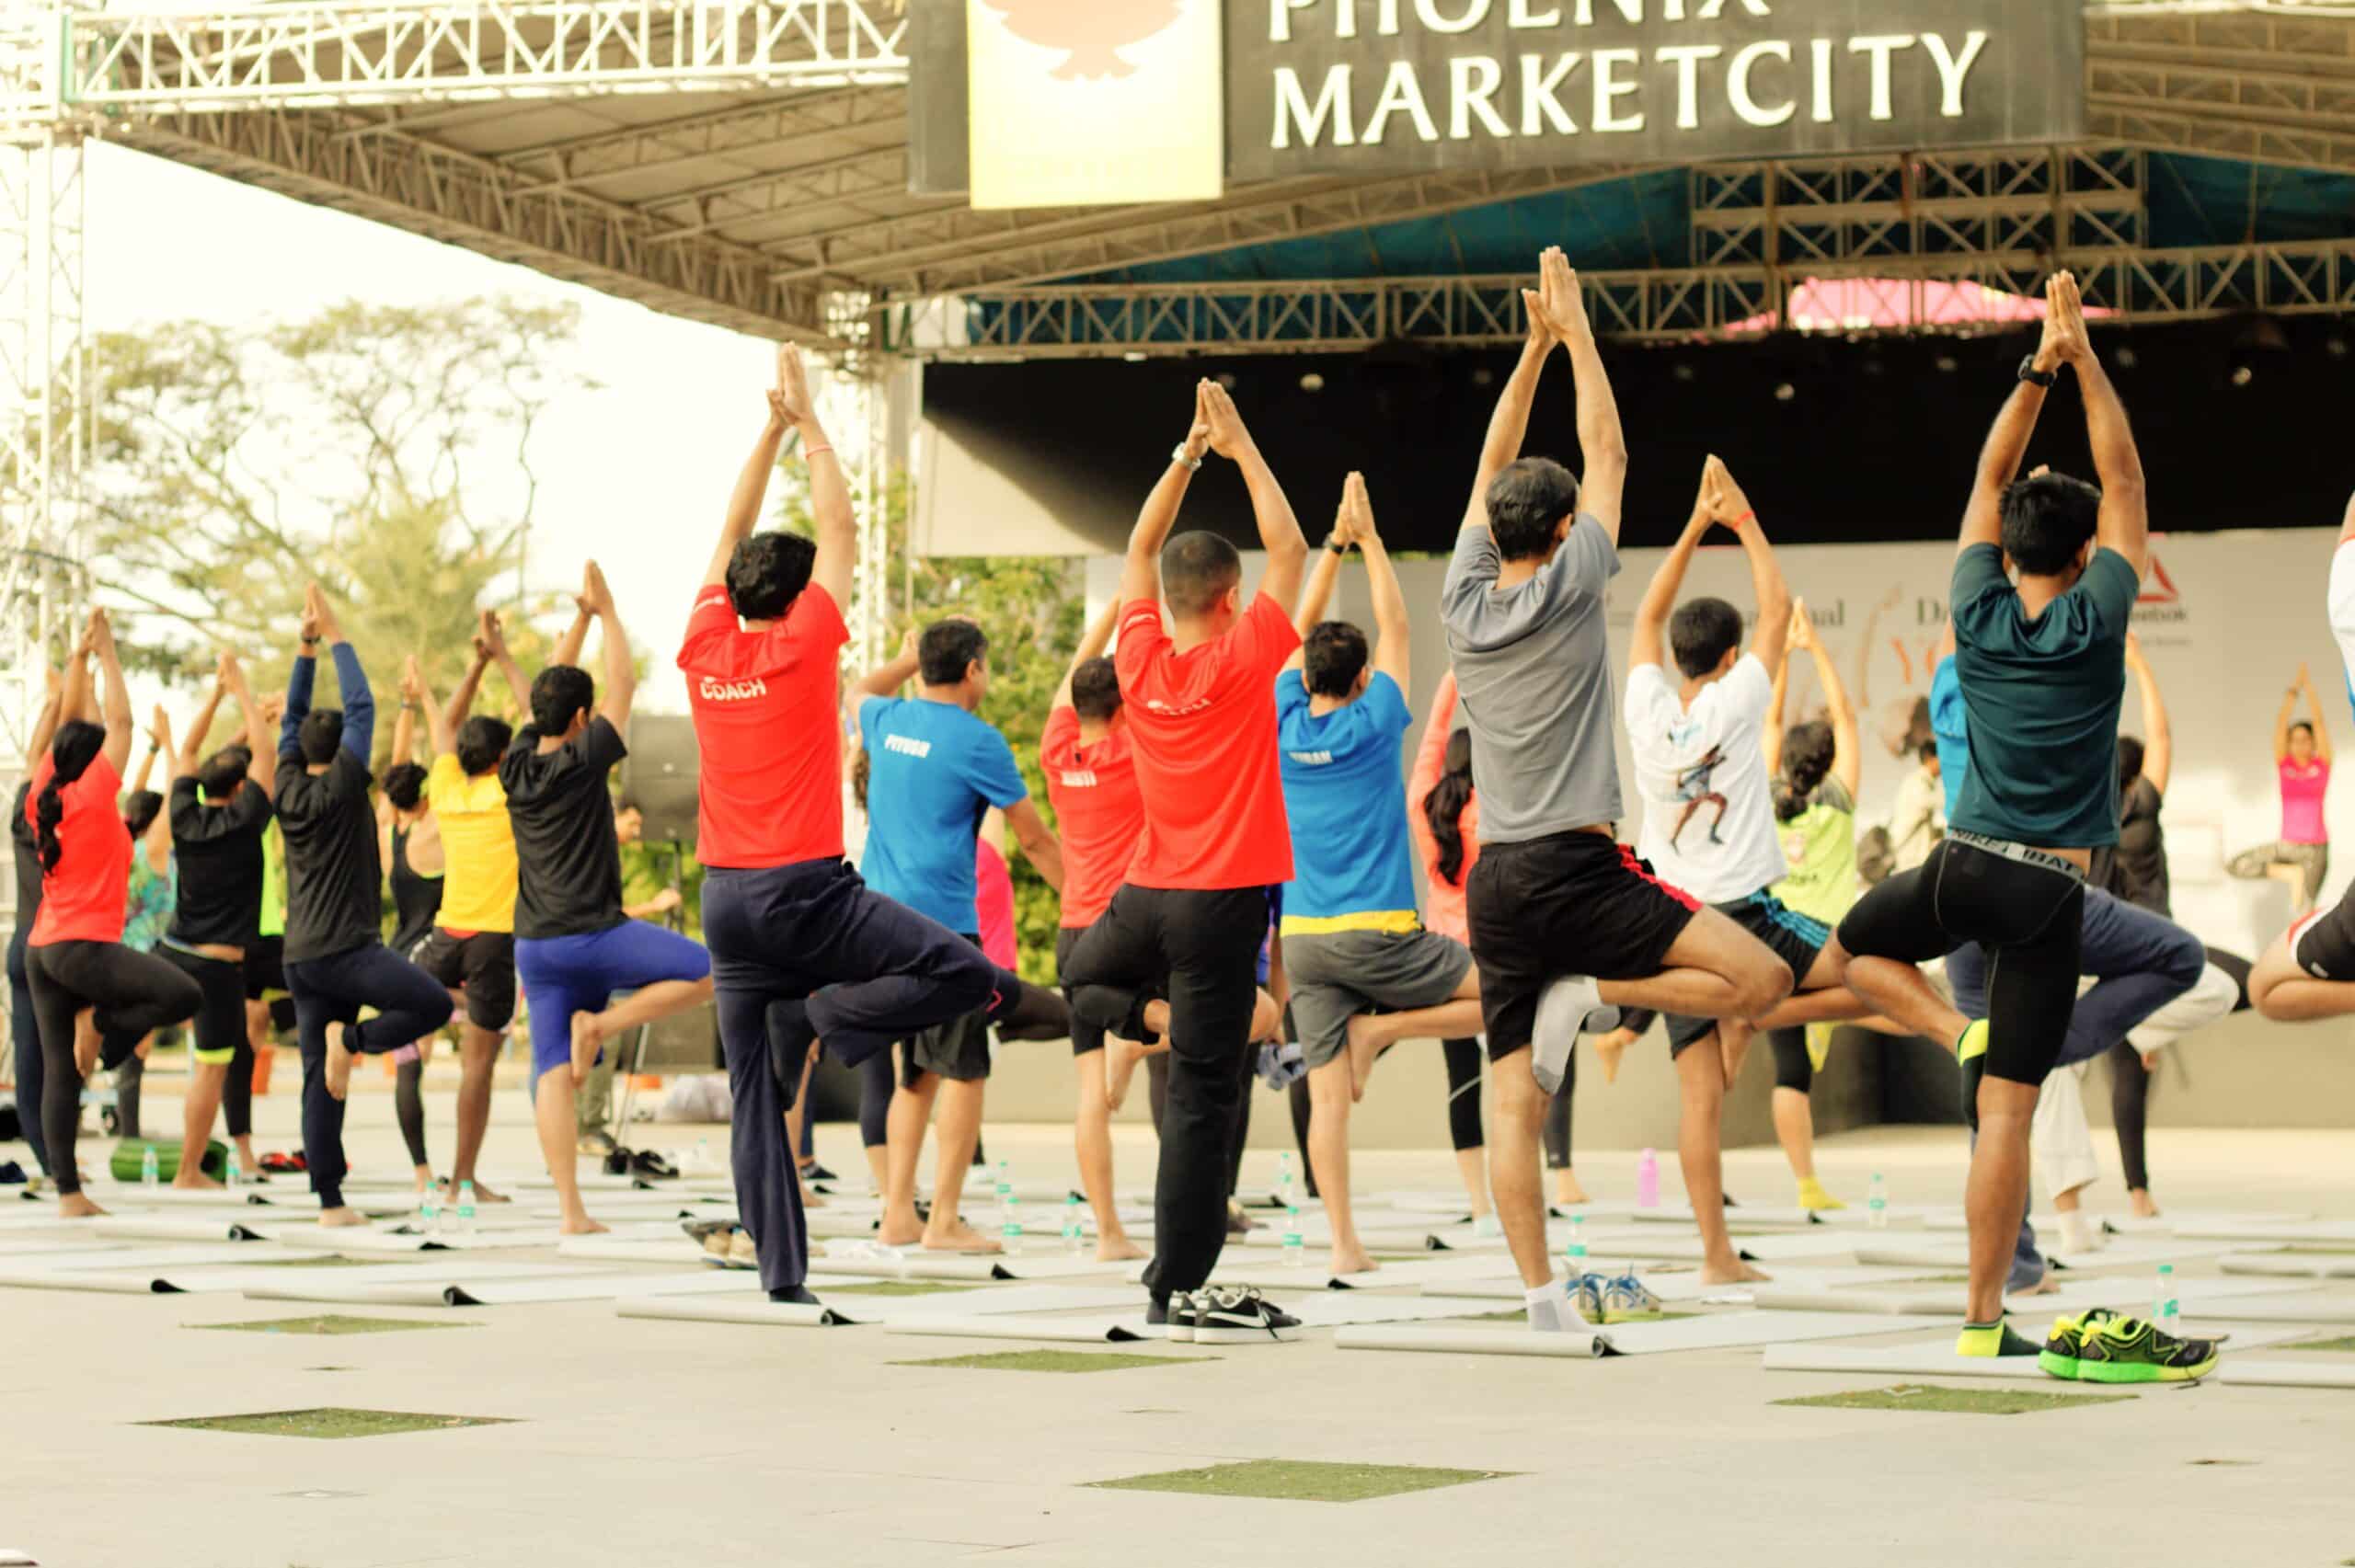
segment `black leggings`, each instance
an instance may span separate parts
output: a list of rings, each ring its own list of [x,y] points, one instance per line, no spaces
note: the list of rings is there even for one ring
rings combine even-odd
[[[137,1141],[143,1138],[141,1120],[142,1093],[145,1061],[134,1052],[113,1069],[112,1082],[116,1101],[116,1129],[118,1137]]]
[[[1774,1057],[1776,1088],[1793,1090],[1804,1095],[1810,1093],[1813,1074],[1813,1064],[1807,1047],[1805,1025],[1768,1030],[1766,1037]]]
[[[44,1059],[42,1135],[60,1195],[78,1194],[81,1185],[75,1155],[84,1081],[75,1065],[75,1016],[84,1007],[94,1007],[101,1040],[100,1065],[119,1068],[150,1030],[190,1019],[201,1000],[198,986],[167,962],[112,942],[72,941],[29,948],[28,972]]]
[[[36,912],[31,910],[17,910],[18,923],[7,948],[7,967],[11,994],[11,1045],[18,1116],[22,1133],[42,1173],[52,1170],[40,1129],[43,1098],[44,1065],[31,997],[27,964],[29,926]]]
[[[1453,1149],[1459,1153],[1484,1148],[1481,1105],[1483,1047],[1477,1036],[1442,1040],[1442,1047],[1448,1084],[1447,1116]]]
[[[1228,1153],[1227,1194],[1232,1197],[1238,1189],[1241,1166],[1248,1135],[1257,1059],[1257,1047],[1246,1050],[1239,1076],[1240,1087],[1232,1120]],[[1148,1105],[1157,1138],[1160,1134],[1166,1107],[1170,1068],[1169,1052],[1161,1052],[1147,1058]],[[1305,1138],[1307,1096],[1304,1082],[1295,1082],[1292,1086],[1295,1107],[1293,1114],[1296,1139],[1301,1150],[1304,1170],[1307,1170]],[[1313,1171],[1305,1178],[1309,1196],[1316,1196]]]
[[[1921,964],[1944,956],[1963,942],[1979,942],[1988,953],[1988,1043],[1984,1074],[2016,1083],[2039,1086],[2060,1059],[2075,1003],[2085,906],[2084,882],[2062,863],[2028,851],[2019,859],[1952,836],[1936,846],[1922,866],[1878,884],[1852,909],[1838,931],[1842,945],[1853,956]]]
[[[413,1167],[430,1166],[425,1134],[425,1118],[421,1093],[422,1059],[398,1060],[396,1070],[396,1119]]]
[[[892,1048],[887,1047],[865,1059],[856,1069],[860,1082],[858,1120],[864,1147],[871,1149],[886,1146],[890,1103],[897,1087]]]

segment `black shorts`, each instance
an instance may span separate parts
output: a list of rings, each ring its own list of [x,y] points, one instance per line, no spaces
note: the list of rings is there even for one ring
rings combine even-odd
[[[260,1001],[276,994],[284,994],[288,989],[283,968],[283,935],[265,935],[244,948],[243,967],[245,996],[247,1001]]]
[[[1601,979],[1643,979],[1660,973],[1667,953],[1701,907],[1696,899],[1661,882],[1633,850],[1603,834],[1573,830],[1523,842],[1484,845],[1466,882],[1469,945],[1478,967],[1483,1013],[1491,1059],[1501,1059],[1530,1046],[1539,996],[1552,980],[1571,974]]]
[[[2292,956],[2303,972],[2315,979],[2338,982],[2355,980],[2355,887],[2338,904],[2327,910],[2316,910],[2291,928],[2288,940]]]
[[[902,1086],[913,1089],[922,1075],[929,1072],[958,1082],[987,1080],[991,1065],[990,1013],[985,1007],[925,1029],[906,1042],[902,1057]],[[982,945],[977,935],[961,933],[976,949]]]
[[[409,958],[445,989],[464,991],[467,1021],[493,1033],[504,1030],[513,1019],[518,984],[512,933],[481,932],[464,934],[437,927]]]
[[[1074,1058],[1104,1048],[1105,1031],[1081,1019],[1074,1007],[1072,1017],[1070,1037]],[[1056,945],[1057,974],[1059,980],[1066,971],[1071,953],[1085,933],[1085,928],[1062,927],[1058,931]],[[1067,987],[1063,990],[1067,1002],[1071,1001],[1071,990]]]
[[[1832,934],[1824,923],[1788,909],[1771,893],[1762,891],[1745,898],[1712,906],[1764,944],[1789,967],[1796,984],[1802,981]],[[1718,1020],[1674,1014],[1665,1015],[1672,1058],[1717,1030]]]

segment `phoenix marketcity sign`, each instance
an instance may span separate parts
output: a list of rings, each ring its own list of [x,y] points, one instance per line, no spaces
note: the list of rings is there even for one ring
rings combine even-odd
[[[978,206],[1206,199],[1232,181],[1628,162],[1671,163],[2074,140],[2084,132],[2084,21],[2067,0],[936,0],[917,15],[913,183],[922,191],[971,190]]]

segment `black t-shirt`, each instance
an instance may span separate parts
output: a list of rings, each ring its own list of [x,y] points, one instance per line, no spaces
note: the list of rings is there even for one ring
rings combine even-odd
[[[282,750],[276,784],[276,808],[285,843],[288,885],[283,958],[291,963],[345,952],[380,941],[381,856],[369,795],[370,771],[340,745],[325,773],[310,775],[296,747]]]
[[[272,815],[272,802],[256,780],[246,779],[227,802],[213,806],[203,803],[194,776],[175,778],[167,804],[178,878],[177,904],[166,940],[182,948],[221,944],[247,949],[257,944],[264,877],[263,839]]]
[[[598,933],[623,923],[622,877],[606,773],[627,751],[615,727],[599,715],[575,738],[543,756],[535,750],[543,733],[529,726],[519,731],[498,770],[507,798],[518,858],[518,885],[514,933],[518,939],[541,939]]]
[[[2147,777],[2138,777],[2121,795],[2120,836],[2115,850],[2096,851],[2094,884],[2127,902],[2171,918],[2171,890],[2161,816],[2163,796]]]
[[[29,778],[17,792],[11,807],[10,831],[14,854],[16,883],[16,931],[29,933],[40,904],[42,876],[39,856],[37,830],[28,818],[27,807],[30,785]]]

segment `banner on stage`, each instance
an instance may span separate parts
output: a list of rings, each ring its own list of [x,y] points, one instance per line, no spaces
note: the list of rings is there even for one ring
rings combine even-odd
[[[2085,132],[2084,23],[2078,8],[2040,0],[932,0],[916,10],[910,183],[919,192],[970,191],[975,206],[1083,204],[1206,199],[1224,182],[1634,163],[1684,163],[2074,140]]]

